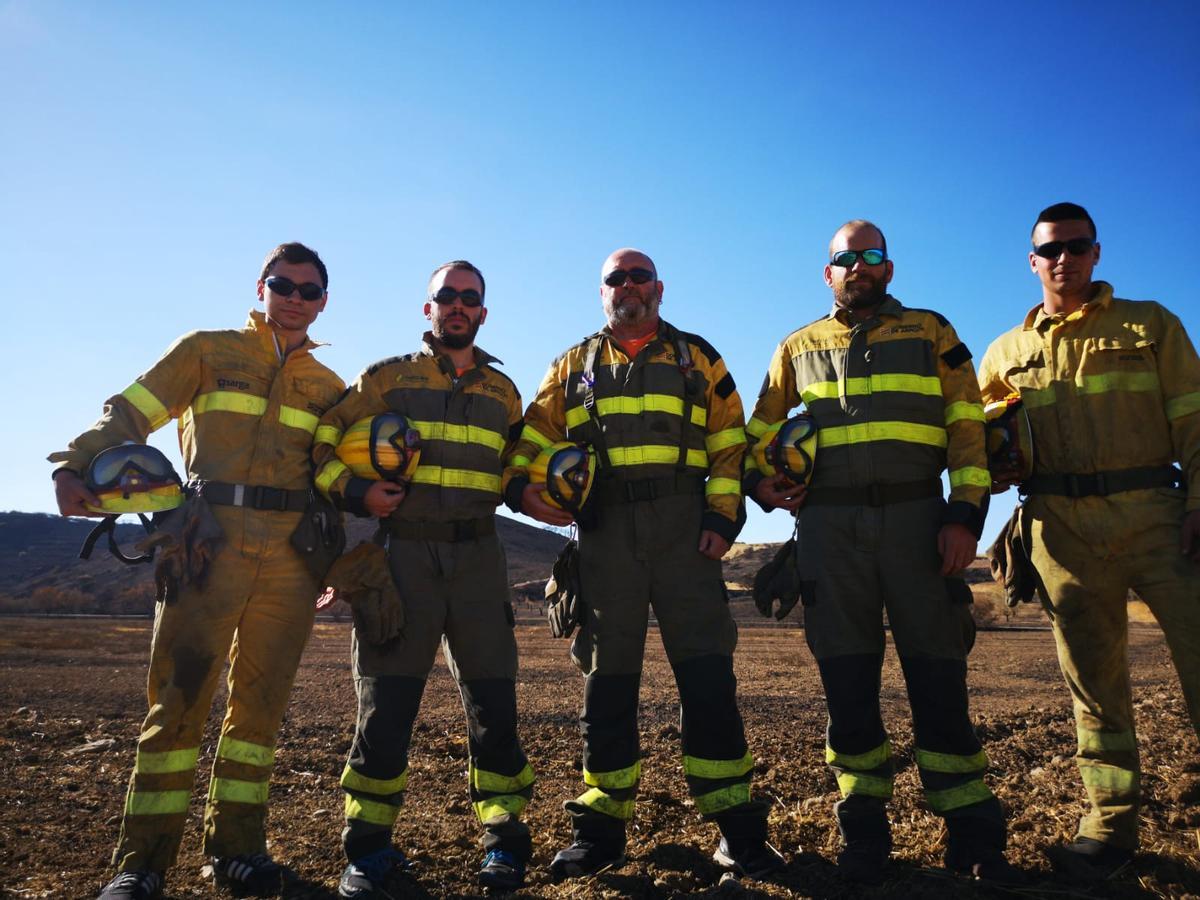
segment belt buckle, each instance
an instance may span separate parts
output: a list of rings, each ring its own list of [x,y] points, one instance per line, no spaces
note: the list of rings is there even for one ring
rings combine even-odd
[[[285,491],[268,486],[257,485],[253,487],[252,504],[255,509],[270,511],[287,511],[287,495]]]

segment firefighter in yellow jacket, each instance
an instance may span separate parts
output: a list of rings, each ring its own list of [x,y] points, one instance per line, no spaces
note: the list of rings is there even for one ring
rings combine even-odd
[[[185,586],[174,601],[157,605],[148,682],[149,712],[142,729],[114,862],[119,873],[100,897],[145,900],[161,894],[165,872],[175,861],[185,822],[203,729],[226,656],[230,661],[228,706],[217,746],[205,815],[204,850],[213,856],[217,882],[262,895],[279,891],[282,869],[265,854],[265,816],[277,733],[312,620],[318,584],[288,541],[311,494],[310,448],[319,417],[336,401],[345,384],[313,356],[307,329],[327,303],[327,269],[315,252],[298,243],[281,244],[266,257],[256,288],[265,310],[253,312],[241,330],[192,332],[177,340],[150,370],[107,402],[102,418],[64,451],[52,454],[58,504],[63,515],[86,515],[96,500],[81,478],[96,453],[126,441],[144,442],[149,433],[178,418],[180,444],[189,477],[203,483],[202,491],[224,533],[225,544],[212,563],[203,587]]]
[[[608,326],[568,350],[552,364],[526,414],[525,425],[506,474],[505,499],[511,508],[553,525],[570,525],[572,515],[541,500],[544,485],[530,483],[528,467],[543,449],[563,439],[590,444],[599,460],[587,521],[580,521],[580,579],[586,614],[571,650],[586,679],[581,723],[584,743],[583,778],[588,790],[566,806],[573,819],[574,843],[556,855],[551,868],[555,879],[585,876],[623,863],[627,823],[632,817],[641,768],[637,722],[638,697],[649,606],[653,606],[680,693],[684,774],[697,811],[722,829],[716,861],[756,878],[780,869],[784,862],[766,841],[766,805],[751,799],[750,780],[753,763],[736,703],[732,658],[737,632],[727,604],[719,563],[745,521],[739,479],[745,444],[742,404],[722,358],[706,340],[675,328],[658,317],[663,288],[653,262],[639,250],[621,249],[604,261],[600,291]]]
[[[1042,300],[1019,325],[996,340],[985,354],[979,376],[985,403],[1018,394],[1029,418],[1034,457],[1032,475],[1023,481],[1022,529],[1044,592],[1057,643],[1059,662],[1072,696],[1078,735],[1077,763],[1093,809],[1081,821],[1075,841],[1048,851],[1053,865],[1073,878],[1106,879],[1128,868],[1137,845],[1140,776],[1127,657],[1127,593],[1132,589],[1145,601],[1162,626],[1182,687],[1192,725],[1200,736],[1200,456],[1200,360],[1179,319],[1156,302],[1116,299],[1111,285],[1091,278],[1101,255],[1094,222],[1081,206],[1061,202],[1041,212],[1033,229],[1030,267],[1042,284]],[[997,473],[997,489],[1007,489],[1016,473]]]
[[[1018,877],[1002,857],[1007,837],[1003,811],[982,778],[989,763],[967,716],[966,657],[972,632],[967,585],[953,576],[972,561],[983,524],[990,481],[984,452],[983,415],[970,353],[948,321],[936,312],[906,307],[886,291],[894,270],[881,230],[869,221],[853,220],[834,233],[824,276],[836,301],[829,314],[787,336],[778,347],[746,432],[754,441],[801,403],[817,422],[817,455],[808,490],[781,475],[764,476],[748,469],[745,489],[764,507],[797,511],[797,562],[807,641],[818,662],[829,713],[826,754],[844,797],[835,808],[845,845],[837,860],[844,878],[871,883],[882,879],[892,843],[885,805],[893,790],[892,751],[880,714],[879,691],[885,639],[881,613],[886,610],[912,705],[916,760],[928,804],[947,824],[946,866],[984,879],[1009,880]],[[948,469],[950,502],[943,502],[941,475]]]
[[[475,337],[486,316],[483,273],[460,259],[438,267],[430,278],[425,314],[432,324],[419,351],[371,365],[322,420],[314,447],[317,485],[342,509],[379,518],[391,571],[403,606],[404,629],[378,642],[356,625],[353,644],[354,677],[359,707],[356,733],[341,781],[346,793],[344,847],[349,863],[338,886],[341,898],[371,898],[406,861],[391,845],[391,831],[400,815],[408,776],[407,756],[414,721],[439,642],[462,695],[469,731],[469,793],[484,833],[480,883],[489,889],[514,890],[521,886],[531,849],[529,830],[519,817],[532,793],[534,774],[518,741],[515,684],[518,661],[504,552],[495,527],[495,510],[500,500],[504,455],[521,430],[521,401],[515,385],[495,367],[500,362],[474,345]],[[420,458],[410,480],[370,480],[356,475],[336,454],[343,434],[361,419],[390,411],[403,414],[420,436]]]

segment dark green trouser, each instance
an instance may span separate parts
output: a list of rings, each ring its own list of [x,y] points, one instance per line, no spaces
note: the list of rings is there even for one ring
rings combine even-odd
[[[913,718],[916,760],[929,807],[948,822],[948,854],[1001,851],[1006,843],[1004,812],[982,778],[989,763],[969,721],[965,661],[971,634],[969,608],[941,575],[935,539],[941,523],[942,501],[934,499],[878,507],[806,506],[800,517],[799,559],[806,638],[818,662],[827,698],[829,717],[826,760],[835,771],[843,799],[836,808],[845,839],[891,842],[885,806],[892,793],[893,772],[891,748],[881,717],[879,701],[880,678],[885,642],[882,613],[885,608],[905,677]]]
[[[405,604],[406,624],[401,636],[381,646],[353,640],[354,675],[359,704],[356,734],[341,782],[346,792],[346,825],[342,836],[347,857],[352,860],[389,845],[392,827],[400,815],[408,776],[407,753],[425,682],[440,641],[451,672],[459,685],[469,730],[469,791],[474,808],[485,829],[484,849],[505,849],[526,860],[530,853],[530,832],[518,818],[532,794],[534,776],[518,740],[515,689],[517,658],[503,549],[495,535],[457,543],[393,540],[389,548],[389,564]]]

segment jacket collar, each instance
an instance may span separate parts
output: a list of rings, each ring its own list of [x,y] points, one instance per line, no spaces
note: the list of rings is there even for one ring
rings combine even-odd
[[[275,332],[268,323],[264,311],[251,308],[244,330],[256,334],[262,347],[278,357],[282,357],[282,351]],[[305,341],[291,353],[308,352],[322,346],[328,346],[327,343],[315,341],[306,335]]]
[[[893,295],[887,294],[877,309],[875,318],[882,316],[898,317],[902,315],[904,307]],[[853,324],[849,317],[849,311],[839,306],[835,302],[826,317],[828,319],[834,319],[852,328]]]
[[[448,358],[437,348],[432,331],[426,331],[422,337],[422,343],[419,352],[423,355],[429,356],[437,360],[446,359],[448,364]],[[486,365],[503,365],[503,361],[483,350],[477,346],[473,346],[473,354],[476,368],[481,368]],[[452,371],[454,366],[449,366]]]
[[[1093,282],[1094,292],[1092,298],[1070,314],[1047,314],[1040,303],[1028,312],[1023,325],[1024,330],[1034,330],[1041,331],[1053,324],[1075,321],[1096,311],[1110,307],[1113,297],[1113,289],[1110,283],[1102,281]]]

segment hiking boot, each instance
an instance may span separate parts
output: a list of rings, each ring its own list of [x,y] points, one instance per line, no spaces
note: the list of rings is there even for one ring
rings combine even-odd
[[[1078,836],[1072,843],[1046,848],[1045,853],[1056,873],[1072,879],[1090,882],[1099,882],[1114,879],[1131,868],[1134,858],[1134,851],[1119,848],[1095,839]]]
[[[525,863],[520,860],[511,852],[496,849],[488,852],[484,858],[478,877],[479,884],[486,889],[495,891],[510,892],[517,890],[525,883]]]
[[[731,845],[729,839],[722,837],[712,859],[718,866],[732,871],[739,876],[755,880],[763,880],[783,870],[786,866],[786,862],[780,853],[766,841],[736,842]]]
[[[856,884],[869,885],[878,885],[884,881],[891,850],[887,844],[873,841],[854,841],[847,844],[839,853],[836,861],[839,875],[845,880]]]
[[[130,871],[119,873],[103,890],[96,900],[155,900],[160,897],[165,883],[162,874],[150,871]]]
[[[347,900],[367,900],[374,897],[377,890],[383,887],[393,873],[410,869],[412,865],[401,852],[393,848],[388,847],[366,855],[352,861],[343,872],[338,887],[338,896]]]
[[[944,862],[947,870],[979,881],[998,885],[1015,886],[1027,884],[1029,880],[1025,872],[1011,865],[1000,851],[991,850],[972,856],[958,855],[957,858],[948,853]]]
[[[558,852],[551,863],[550,869],[553,880],[557,882],[571,878],[585,877],[623,866],[626,861],[623,846],[599,843],[578,837],[570,846]]]
[[[282,889],[283,869],[267,855],[263,853],[241,854],[230,857],[212,857],[212,864],[215,882],[217,886],[229,889],[239,896],[270,897],[278,895]]]

